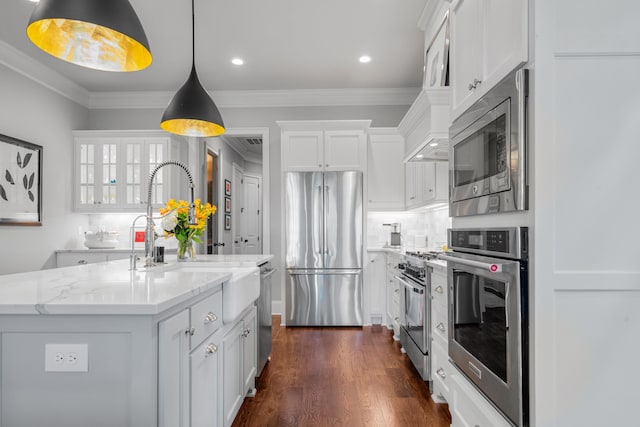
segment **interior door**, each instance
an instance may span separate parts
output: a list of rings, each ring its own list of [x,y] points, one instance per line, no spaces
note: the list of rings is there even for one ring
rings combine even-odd
[[[244,197],[245,201],[244,205],[245,209],[246,228],[243,234],[243,254],[258,254],[262,253],[261,242],[261,223],[262,215],[260,187],[261,182],[261,178],[257,176],[249,175],[244,174]]]

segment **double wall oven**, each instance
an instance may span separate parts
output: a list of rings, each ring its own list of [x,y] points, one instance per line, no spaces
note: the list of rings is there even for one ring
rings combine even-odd
[[[529,424],[528,413],[528,227],[449,230],[449,247],[454,251],[440,256],[448,264],[449,312],[449,357],[464,375],[516,426],[525,426]]]

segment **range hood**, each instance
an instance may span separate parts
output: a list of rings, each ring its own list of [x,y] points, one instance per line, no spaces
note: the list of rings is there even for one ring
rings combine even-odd
[[[435,138],[427,141],[420,146],[415,153],[414,153],[405,161],[410,162],[444,161],[448,161],[448,156],[449,144],[448,138]]]

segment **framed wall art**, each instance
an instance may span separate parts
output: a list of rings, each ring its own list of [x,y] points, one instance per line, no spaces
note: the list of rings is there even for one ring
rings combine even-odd
[[[449,49],[449,13],[447,10],[442,21],[430,43],[426,46],[423,83],[423,88],[426,89],[444,86],[448,84],[447,77],[448,71]]]
[[[42,193],[41,184],[42,162],[42,146],[34,144],[4,135],[0,135],[0,225],[14,225],[37,226],[42,225]]]
[[[230,197],[231,197],[231,183],[230,181],[225,179],[225,189],[224,187],[225,196]]]
[[[231,230],[231,215],[227,214],[225,214],[224,229],[227,230]]]
[[[227,197],[225,197],[225,208],[224,212],[227,213],[231,213],[231,199]]]

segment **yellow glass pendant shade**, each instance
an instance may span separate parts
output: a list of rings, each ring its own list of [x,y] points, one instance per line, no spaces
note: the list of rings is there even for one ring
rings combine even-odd
[[[34,11],[27,29],[27,37],[40,49],[62,60],[89,68],[106,71],[124,72],[141,70],[151,65],[152,57],[148,42],[138,18],[127,0],[104,1],[100,0],[41,0]]]

